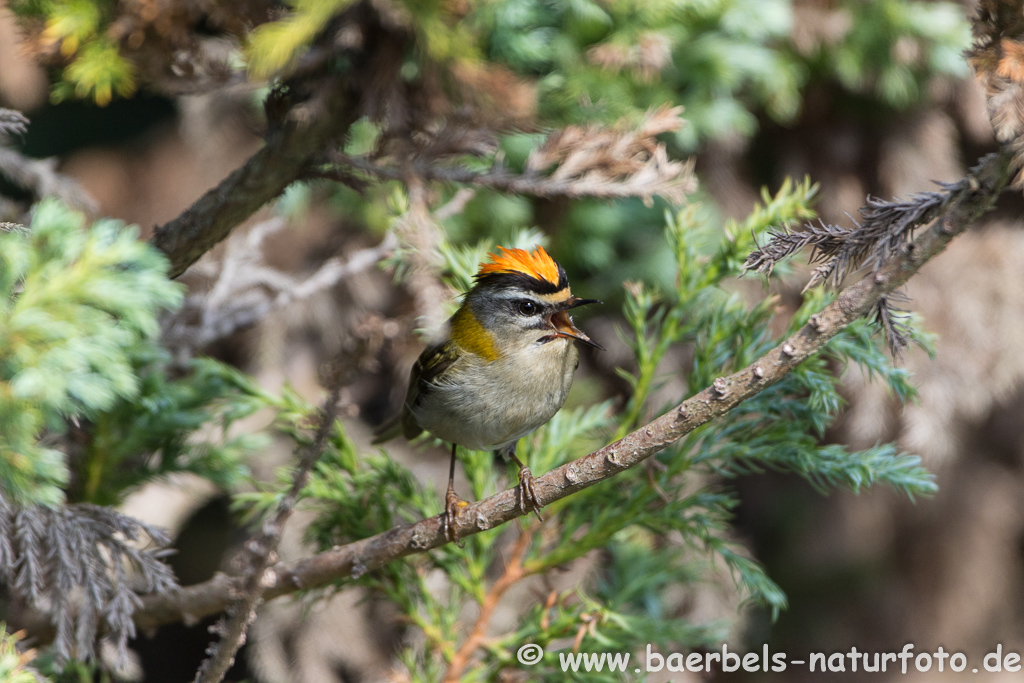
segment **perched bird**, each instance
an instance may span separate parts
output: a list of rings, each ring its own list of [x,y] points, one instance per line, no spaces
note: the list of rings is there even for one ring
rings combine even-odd
[[[385,441],[401,434],[410,439],[425,431],[453,445],[444,519],[446,538],[456,540],[456,512],[463,503],[453,490],[457,446],[478,450],[496,450],[519,465],[520,505],[524,513],[541,509],[534,489],[532,473],[515,455],[517,441],[550,420],[566,400],[578,362],[577,341],[599,349],[603,348],[574,326],[568,310],[600,301],[577,298],[571,293],[565,271],[539,245],[532,251],[499,247],[500,255],[489,254],[490,262],[481,264],[473,286],[465,295],[460,307],[447,323],[445,339],[425,349],[412,368],[409,387],[401,414],[384,426],[375,442]]]

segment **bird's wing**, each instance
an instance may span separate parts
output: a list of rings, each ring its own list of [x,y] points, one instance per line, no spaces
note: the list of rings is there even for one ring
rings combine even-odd
[[[460,356],[460,351],[456,343],[450,339],[441,343],[430,346],[423,351],[411,369],[409,391],[405,402],[405,406],[414,406],[420,397],[434,388],[446,384],[446,377]]]
[[[413,416],[412,409],[422,397],[436,387],[445,384],[445,376],[459,358],[459,349],[453,341],[449,340],[428,347],[421,353],[411,370],[408,390],[401,412],[379,428],[373,443],[381,443],[401,435],[408,439],[412,439],[419,435],[423,430]]]

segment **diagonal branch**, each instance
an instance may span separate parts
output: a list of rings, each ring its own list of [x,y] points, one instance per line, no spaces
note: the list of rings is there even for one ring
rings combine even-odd
[[[397,73],[404,61],[410,35],[383,20],[371,2],[354,3],[328,22],[310,48],[293,69],[291,77],[272,91],[263,104],[272,127],[261,150],[172,221],[156,228],[151,243],[166,254],[171,263],[170,276],[175,278],[241,223],[267,203],[280,195],[291,183],[308,178],[306,170],[342,139],[358,116],[371,113],[373,103],[382,104],[388,84],[401,81]],[[345,38],[339,37],[343,26]]]
[[[964,183],[958,183],[930,228],[870,275],[843,290],[836,300],[810,319],[805,326],[755,362],[736,373],[717,379],[712,385],[656,419],[614,443],[557,468],[536,479],[535,485],[540,504],[546,505],[605,480],[644,461],[678,439],[777,382],[855,320],[872,312],[880,300],[901,285],[992,207],[1014,173],[1010,150],[1004,149],[983,159]],[[446,544],[442,514],[320,553],[296,562],[278,564],[268,570],[264,599],[270,599],[364,574],[395,560]],[[220,574],[209,581],[183,589],[180,594],[147,596],[134,618],[143,629],[184,620],[191,621],[225,609],[237,588],[236,580]],[[522,516],[514,488],[466,506],[459,515],[459,537],[477,533]]]
[[[355,119],[355,108],[341,78],[324,86],[330,95],[314,105],[315,112],[305,113],[313,120],[305,121],[289,120],[268,135],[264,146],[245,163],[173,220],[156,228],[151,243],[166,254],[171,263],[170,276],[177,277],[212,247],[227,237],[231,230],[281,193],[300,176],[315,157],[323,153],[329,142],[340,137]]]

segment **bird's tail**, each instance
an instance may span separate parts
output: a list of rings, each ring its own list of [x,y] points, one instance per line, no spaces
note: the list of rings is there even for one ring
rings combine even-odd
[[[403,431],[402,422],[402,415],[400,413],[381,425],[375,430],[374,437],[371,443],[375,445],[381,444],[397,437],[401,435]]]
[[[403,436],[407,439],[411,440],[417,436],[424,430],[417,424],[408,411],[404,410],[378,427],[371,443],[377,445],[386,442],[399,436]]]

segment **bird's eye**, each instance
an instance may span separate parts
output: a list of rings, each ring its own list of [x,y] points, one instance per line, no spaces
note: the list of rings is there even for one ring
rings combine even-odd
[[[525,300],[520,300],[517,305],[517,309],[520,314],[526,316],[533,316],[537,311],[537,305],[533,301]]]

